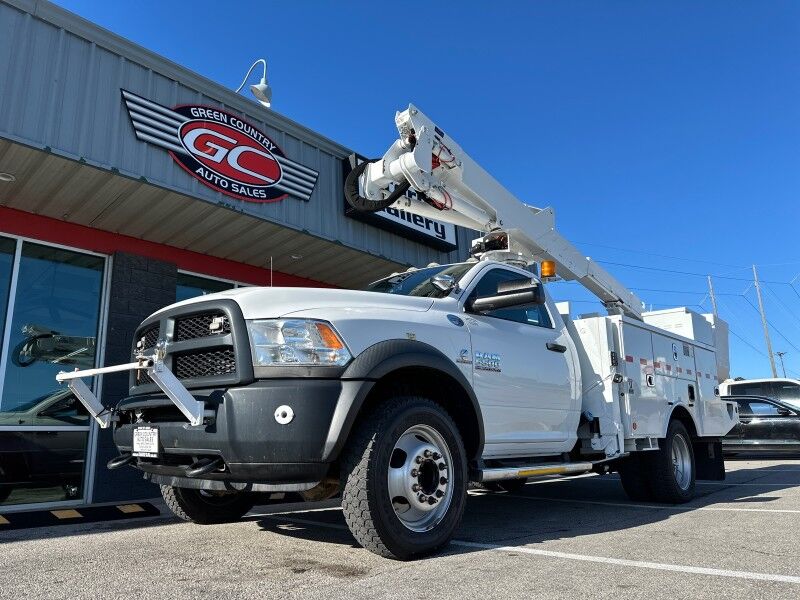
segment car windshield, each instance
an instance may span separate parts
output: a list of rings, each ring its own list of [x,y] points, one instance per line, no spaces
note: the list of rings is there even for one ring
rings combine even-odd
[[[440,298],[445,297],[447,293],[435,287],[430,280],[434,275],[451,275],[457,283],[467,271],[473,267],[475,263],[459,263],[455,264],[431,267],[398,273],[372,283],[364,289],[368,291],[419,297]]]

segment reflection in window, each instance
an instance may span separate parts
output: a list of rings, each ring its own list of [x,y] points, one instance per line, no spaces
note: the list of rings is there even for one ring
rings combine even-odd
[[[183,273],[178,273],[177,277],[176,298],[176,302],[234,288],[236,284],[228,282],[214,279],[200,277]]]
[[[24,504],[78,499],[83,497],[83,480],[88,432],[84,431],[0,431],[0,505]]]
[[[9,292],[16,242],[7,238],[0,237],[0,339],[2,339],[2,333],[4,330],[5,320],[7,311]]]
[[[55,375],[61,370],[93,367],[95,359],[104,262],[102,258],[51,247],[25,242],[22,247],[10,333],[9,353],[0,401],[0,414],[41,403],[49,402],[52,395],[62,389],[55,381]],[[28,425],[39,424],[35,420]]]

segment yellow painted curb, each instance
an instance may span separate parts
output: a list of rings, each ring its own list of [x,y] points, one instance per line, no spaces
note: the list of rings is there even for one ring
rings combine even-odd
[[[66,509],[62,510],[58,510],[50,511],[52,515],[59,519],[63,519],[82,518],[83,515],[76,510],[72,509]]]
[[[6,525],[10,523],[9,521],[2,516],[0,516],[0,525]]]
[[[125,505],[118,505],[117,508],[122,512],[127,514],[130,513],[144,512],[146,510],[138,504],[127,504]]]

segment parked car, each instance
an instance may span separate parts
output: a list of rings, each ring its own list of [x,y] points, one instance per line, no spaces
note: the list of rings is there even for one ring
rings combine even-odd
[[[793,408],[800,409],[800,380],[788,378],[768,378],[770,379],[727,380],[719,384],[720,396],[762,396],[788,404]]]
[[[724,451],[726,455],[755,452],[785,452],[800,453],[800,409],[782,401],[763,396],[744,396],[739,395],[723,398],[739,403],[739,422],[722,441]]]
[[[79,496],[85,459],[86,431],[59,430],[57,426],[88,424],[88,414],[69,389],[60,389],[52,393],[33,400],[11,411],[0,413],[0,425],[31,426],[13,431],[0,431],[0,503],[6,500],[14,489],[25,489],[59,487],[63,488],[65,500]]]

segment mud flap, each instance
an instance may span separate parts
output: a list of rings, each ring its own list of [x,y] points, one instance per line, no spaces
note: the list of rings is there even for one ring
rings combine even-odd
[[[693,445],[696,467],[696,480],[708,480],[721,481],[725,479],[725,469],[722,451],[722,442],[718,439],[711,441],[710,440],[693,440]]]

